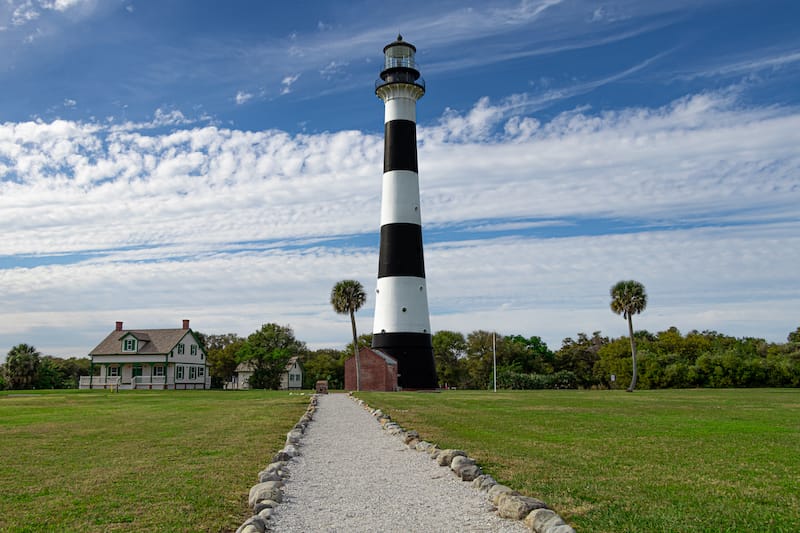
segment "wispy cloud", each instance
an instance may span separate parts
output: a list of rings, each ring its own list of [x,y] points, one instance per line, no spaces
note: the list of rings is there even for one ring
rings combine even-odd
[[[290,93],[293,85],[299,78],[300,74],[285,76],[281,81],[282,88],[281,89],[280,94],[283,95]]]
[[[549,220],[545,221],[522,221],[504,222],[481,224],[470,226],[464,229],[470,232],[492,232],[513,231],[524,230],[534,228],[542,228],[567,225],[572,224],[568,222],[557,220]]]
[[[248,102],[253,98],[254,94],[244,91],[238,91],[235,97],[235,101],[237,105],[241,105]]]
[[[746,59],[723,62],[709,66],[701,66],[690,72],[682,72],[676,76],[680,79],[690,79],[700,77],[712,77],[754,74],[764,70],[778,69],[796,66],[800,61],[800,50],[790,50],[776,53],[769,51],[758,51],[758,55],[753,56]]]
[[[320,70],[320,76],[324,79],[329,80],[341,74],[346,67],[348,66],[348,62],[343,62],[331,61]]]
[[[92,9],[96,3],[96,0],[6,0],[6,5],[3,10],[0,10],[0,16],[6,13],[10,14],[10,21],[13,26],[22,26],[37,20],[45,13],[49,11],[59,13],[63,13],[79,7],[86,10]]]
[[[425,44],[424,69],[427,74],[437,74],[463,70],[535,56],[553,55],[567,51],[599,47],[656,31],[675,22],[692,2],[652,3],[628,3],[614,8],[620,15],[601,24],[587,21],[592,12],[587,6],[557,1],[526,1],[504,1],[473,5],[454,10],[448,7],[426,9],[424,13],[409,8],[404,25],[415,30],[408,38]],[[346,90],[351,86],[350,76],[337,76],[347,68],[351,75],[355,69],[376,68],[368,62],[375,59],[373,51],[380,48],[397,33],[396,23],[384,24],[366,18],[362,21],[342,27],[334,24],[324,24],[325,31],[294,32],[284,40],[276,40],[236,50],[232,55],[249,64],[269,64],[273,73],[294,72],[290,76],[274,74],[283,94],[293,90],[292,85],[299,75],[329,80],[337,78],[339,84],[327,87],[329,91]],[[216,46],[207,53],[215,58],[219,52]]]

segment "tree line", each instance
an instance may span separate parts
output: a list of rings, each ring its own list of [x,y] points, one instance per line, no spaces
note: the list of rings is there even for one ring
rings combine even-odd
[[[493,360],[496,353],[498,389],[564,388],[625,388],[632,377],[630,338],[610,338],[597,332],[564,338],[559,349],[553,352],[539,336],[503,335],[485,330],[477,330],[467,334],[444,330],[432,335],[433,350],[440,387],[487,390],[493,388]],[[800,387],[800,327],[789,334],[785,343],[773,343],[757,338],[737,338],[713,331],[691,331],[685,334],[673,327],[656,333],[641,330],[634,333],[638,356],[638,389],[697,387]],[[327,379],[332,389],[344,388],[344,361],[355,352],[352,343],[342,350],[328,348],[312,350],[296,338],[291,327],[268,323],[245,338],[233,333],[219,335],[198,335],[205,344],[213,387],[220,388],[235,374],[236,367],[243,362],[252,363],[254,372],[250,383],[257,388],[277,388],[288,359],[297,355],[304,369],[303,387],[310,390],[319,379]],[[0,371],[0,388],[19,389],[77,388],[80,375],[89,375],[89,359],[43,356],[31,346],[21,344],[11,349]],[[371,345],[371,334],[358,335],[358,347]]]
[[[503,389],[569,388],[626,388],[632,377],[630,342],[628,337],[610,338],[598,332],[565,338],[555,352],[538,336],[504,335],[485,330],[477,330],[467,334],[443,329],[432,336],[433,351],[440,388],[491,389],[494,384],[494,358],[497,365],[497,387]],[[675,327],[656,333],[641,330],[634,333],[638,357],[637,389],[704,387],[800,387],[800,327],[788,335],[786,343],[773,343],[750,337],[738,338],[711,331],[692,331],[684,335]],[[345,349],[301,349],[293,352],[302,362],[304,373],[303,387],[311,390],[318,379],[328,380],[332,389],[344,387],[344,361],[355,353],[351,342]],[[212,376],[219,386],[231,377],[239,361],[237,349],[220,347],[213,339],[236,337],[230,334],[226,336],[210,336],[208,356]],[[363,334],[358,337],[358,348],[371,346],[372,334]]]
[[[20,344],[11,348],[7,354],[6,362],[0,366],[0,390],[9,389],[59,389],[78,388],[80,376],[89,375],[90,359],[83,357],[60,358],[47,355],[43,356],[35,347],[25,344]]]
[[[800,387],[800,328],[789,334],[786,343],[771,343],[755,338],[736,338],[713,331],[692,331],[684,335],[675,327],[656,333],[640,331],[634,333],[638,357],[638,379],[636,388],[643,389],[700,387]],[[611,339],[598,332],[588,335],[580,332],[576,338],[565,338],[557,352],[550,351],[539,337],[507,336],[496,335],[497,388],[516,389],[541,388],[623,388],[632,378],[631,354],[628,336]],[[492,388],[491,332],[477,331],[465,336],[455,332],[439,332],[434,335],[434,353],[441,384],[472,389]]]

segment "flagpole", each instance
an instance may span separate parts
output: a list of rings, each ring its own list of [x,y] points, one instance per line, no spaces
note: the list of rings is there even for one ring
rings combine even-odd
[[[493,374],[494,392],[497,392],[497,380],[496,357],[496,333],[493,332]]]

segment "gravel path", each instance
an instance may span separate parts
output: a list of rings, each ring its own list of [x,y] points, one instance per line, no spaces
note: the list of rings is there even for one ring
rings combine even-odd
[[[470,483],[461,481],[447,467],[441,467],[426,454],[408,449],[399,439],[384,432],[375,418],[344,394],[321,395],[316,413],[301,442],[300,455],[287,464],[291,475],[286,483],[284,502],[276,508],[270,523],[275,532],[518,532],[528,531],[521,522],[502,519],[495,515],[485,495],[472,488]]]

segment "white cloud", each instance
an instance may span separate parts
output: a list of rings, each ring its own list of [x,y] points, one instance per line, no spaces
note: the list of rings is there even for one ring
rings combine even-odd
[[[280,92],[281,96],[287,94],[291,92],[292,86],[297,80],[301,74],[295,74],[297,75],[292,75],[284,77],[281,82],[282,88]]]
[[[251,100],[254,96],[254,94],[243,91],[238,91],[235,97],[235,101],[237,105],[241,105]]]
[[[14,26],[21,26],[39,18],[40,12],[35,9],[32,1],[28,0],[28,1],[23,2],[16,6],[12,14],[11,21]]]
[[[51,1],[41,2],[42,7],[48,9],[54,9],[52,10],[63,12],[80,5],[92,4],[95,0],[55,0]]]
[[[337,76],[340,76],[349,63],[343,62],[331,61],[319,71],[321,76],[325,79],[330,80]]]
[[[52,11],[63,13],[73,9],[79,7],[88,12],[92,10],[96,4],[96,0],[18,0],[7,0],[8,8],[11,12],[10,17],[13,26],[22,26],[40,19],[45,12]]]

